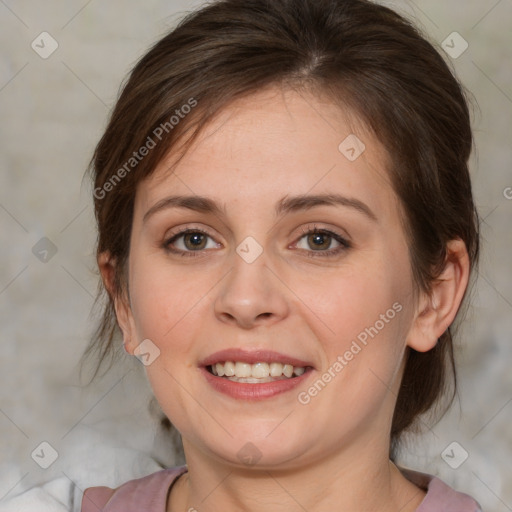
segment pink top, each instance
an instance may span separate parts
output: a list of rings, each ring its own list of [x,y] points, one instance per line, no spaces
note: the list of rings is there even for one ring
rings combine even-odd
[[[115,489],[104,487],[92,487],[85,490],[82,501],[81,512],[166,512],[167,499],[170,488],[180,475],[187,471],[187,466],[180,466],[159,471],[142,478],[131,480]],[[418,472],[403,469],[401,470],[405,477],[427,492],[425,498],[415,512],[482,512],[478,503],[468,495],[457,492],[436,477]]]

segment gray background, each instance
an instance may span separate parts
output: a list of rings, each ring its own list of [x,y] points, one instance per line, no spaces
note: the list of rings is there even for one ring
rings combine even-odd
[[[0,274],[1,375],[0,412],[0,500],[62,475],[82,485],[116,484],[158,469],[148,454],[167,464],[175,463],[171,450],[156,433],[156,424],[147,411],[150,395],[140,364],[127,359],[90,387],[81,387],[76,366],[94,323],[89,315],[97,283],[93,253],[95,237],[90,188],[83,175],[94,147],[101,134],[123,78],[139,57],[184,13],[202,2],[168,1],[58,1],[0,0],[0,107],[1,111],[0,232],[1,255]],[[413,17],[439,46],[455,30],[470,44],[461,56],[450,59],[460,79],[474,96],[474,124],[477,146],[471,163],[475,194],[482,219],[483,259],[464,329],[459,336],[460,401],[440,423],[407,443],[403,464],[435,474],[478,499],[486,511],[512,511],[512,341],[512,274],[510,267],[512,200],[506,198],[507,187],[512,187],[511,121],[512,117],[512,0],[470,1],[419,0],[387,3]],[[30,456],[42,441],[48,441],[60,455],[48,470],[41,469]],[[43,60],[30,46],[43,30],[49,32],[59,45],[54,54]],[[469,458],[456,469],[451,468],[440,455],[455,440],[455,457],[467,452]],[[44,263],[33,247],[50,250]],[[38,242],[46,236],[58,251],[53,255],[47,242]]]

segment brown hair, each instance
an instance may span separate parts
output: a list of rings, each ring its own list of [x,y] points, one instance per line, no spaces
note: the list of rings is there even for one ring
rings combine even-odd
[[[191,143],[213,115],[233,100],[270,85],[309,88],[328,95],[335,102],[350,109],[372,131],[387,150],[390,158],[389,175],[405,216],[403,222],[408,238],[411,264],[416,287],[427,292],[445,265],[447,241],[459,238],[466,244],[472,269],[477,265],[479,246],[478,218],[473,201],[468,165],[473,142],[468,108],[462,88],[439,53],[410,22],[386,7],[364,0],[221,0],[187,16],[137,63],[124,87],[91,162],[94,179],[94,202],[99,235],[96,253],[109,252],[116,264],[114,296],[126,291],[125,266],[128,254],[136,185],[151,173],[163,156],[181,140]],[[409,348],[391,430],[392,447],[419,415],[431,409],[445,393],[450,382],[454,384],[450,404],[456,390],[452,335],[449,328],[431,351],[420,353]],[[117,328],[112,296],[108,297],[98,329],[84,355],[100,354],[94,377],[108,354],[113,355]],[[99,297],[105,292],[100,282]]]

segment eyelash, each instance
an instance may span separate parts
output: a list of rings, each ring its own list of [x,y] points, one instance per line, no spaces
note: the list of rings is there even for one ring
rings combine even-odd
[[[319,251],[306,250],[307,256],[310,257],[333,257],[337,256],[342,252],[352,247],[352,245],[342,236],[338,233],[325,229],[318,229],[316,225],[312,228],[310,227],[301,229],[302,235],[296,242],[311,234],[322,234],[330,237],[342,245],[334,249]],[[199,233],[211,238],[213,238],[209,233],[199,228],[189,228],[187,227],[174,234],[164,242],[163,246],[166,251],[185,257],[197,257],[205,250],[191,251],[184,251],[180,249],[175,249],[171,248],[171,244],[186,234]]]
[[[338,233],[330,230],[324,229],[318,229],[315,224],[313,228],[309,227],[301,229],[302,235],[298,240],[299,241],[304,237],[313,234],[320,234],[329,236],[340,244],[338,248],[321,251],[311,251],[307,250],[306,253],[308,257],[333,257],[337,256],[341,253],[352,247],[348,240]]]

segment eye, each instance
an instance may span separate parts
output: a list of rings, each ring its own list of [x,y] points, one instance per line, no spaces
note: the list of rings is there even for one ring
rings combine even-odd
[[[302,230],[303,235],[295,245],[295,247],[306,252],[309,257],[324,257],[335,256],[351,247],[351,244],[340,234],[330,230],[324,229],[319,229],[316,226]],[[222,245],[216,242],[209,233],[199,228],[191,228],[187,227],[174,234],[165,241],[163,245],[166,251],[183,256],[190,257],[198,256],[206,249],[213,249],[218,248]]]
[[[215,242],[207,232],[197,228],[185,228],[172,236],[164,242],[165,249],[173,253],[179,254],[183,256],[198,256],[193,252],[200,252],[205,249],[212,249],[217,248],[221,245]]]
[[[300,238],[296,245],[296,247],[302,250],[307,250],[308,256],[315,257],[324,257],[335,256],[348,249],[352,246],[350,244],[341,234],[325,229],[319,229],[316,227],[303,229],[302,231],[304,235]]]

